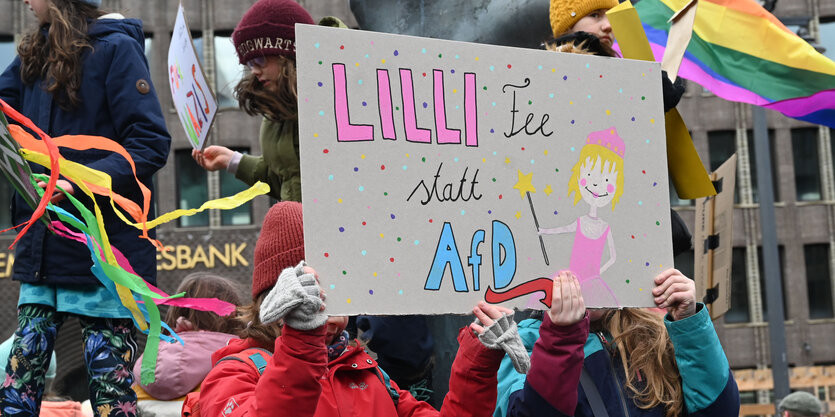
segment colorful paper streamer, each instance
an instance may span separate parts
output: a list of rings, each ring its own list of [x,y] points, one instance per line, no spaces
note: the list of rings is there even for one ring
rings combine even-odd
[[[163,215],[151,222],[147,220],[150,204],[150,190],[136,178],[135,165],[130,155],[121,145],[107,138],[81,135],[63,136],[53,140],[28,119],[0,100],[0,109],[11,118],[36,133],[42,140],[36,139],[19,126],[10,124],[9,129],[13,137],[22,147],[21,152],[26,160],[50,168],[49,177],[37,174],[32,176],[47,182],[45,189],[35,187],[41,197],[30,219],[24,223],[12,246],[27,232],[32,222],[42,217],[47,209],[54,212],[61,221],[79,230],[74,232],[60,222],[50,222],[50,230],[62,237],[85,243],[90,251],[93,264],[91,271],[99,280],[130,312],[135,325],[148,336],[140,380],[145,384],[153,382],[159,339],[183,341],[161,320],[157,304],[165,304],[216,312],[222,315],[234,313],[235,306],[222,300],[185,298],[180,294],[171,296],[146,282],[136,274],[125,256],[118,249],[111,246],[103,223],[101,210],[93,194],[108,197],[112,208],[124,222],[142,231],[141,236],[153,242],[157,248],[164,249],[162,244],[148,236],[148,229],[172,220],[208,209],[229,209],[237,207],[257,196],[269,192],[269,185],[260,182],[238,194],[204,203],[200,208],[179,210]],[[134,178],[143,195],[142,206],[113,191],[111,176],[66,159],[60,155],[59,146],[79,150],[97,149],[118,153],[130,164]],[[94,205],[92,212],[70,194],[64,194],[80,213],[83,221],[48,201],[55,191],[59,174],[73,182],[78,190],[89,196]],[[171,337],[160,334],[163,326],[171,333]],[[132,219],[128,219],[119,208],[125,211]]]

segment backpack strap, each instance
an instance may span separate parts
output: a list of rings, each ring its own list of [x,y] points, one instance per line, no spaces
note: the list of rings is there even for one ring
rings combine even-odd
[[[581,373],[580,383],[585,393],[590,405],[592,412],[595,417],[609,417],[605,404],[591,376],[584,366]]]
[[[262,375],[268,364],[268,359],[272,357],[272,353],[266,349],[258,348],[249,348],[235,354],[224,357],[217,361],[214,366],[216,366],[221,362],[229,360],[233,360],[246,363],[254,367],[257,371],[259,375]]]
[[[268,364],[268,359],[272,357],[272,352],[261,348],[249,348],[235,354],[224,357],[217,361],[214,365],[215,366],[224,361],[231,360],[242,362],[247,364],[256,369],[259,375],[262,375]],[[200,417],[200,404],[199,402],[200,392],[198,391],[188,393],[181,410],[181,417]]]
[[[393,388],[391,384],[391,380],[388,374],[377,365],[374,369],[376,374],[378,378],[383,384],[386,388],[391,398],[394,403],[395,407],[397,406],[400,398],[400,395],[395,388]]]

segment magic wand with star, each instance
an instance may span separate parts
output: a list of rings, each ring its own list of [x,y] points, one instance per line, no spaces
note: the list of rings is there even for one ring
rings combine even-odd
[[[517,183],[513,188],[519,190],[521,198],[527,197],[537,233],[539,233],[539,224],[532,201],[531,192],[536,192],[535,188],[532,184],[532,180],[533,172],[526,175],[519,171],[517,171],[518,179]],[[546,265],[550,265],[546,250],[544,244],[543,236],[538,235],[543,256]]]

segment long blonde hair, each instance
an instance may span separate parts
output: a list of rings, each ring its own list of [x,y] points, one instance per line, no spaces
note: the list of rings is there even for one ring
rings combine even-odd
[[[680,415],[684,409],[683,390],[672,343],[669,337],[661,315],[644,309],[624,309],[609,311],[602,319],[602,325],[612,336],[619,356],[624,366],[625,374],[626,388],[632,392],[636,405],[643,409],[649,409],[660,405],[664,407],[666,417],[675,417]],[[637,382],[645,380],[644,388],[638,389]]]

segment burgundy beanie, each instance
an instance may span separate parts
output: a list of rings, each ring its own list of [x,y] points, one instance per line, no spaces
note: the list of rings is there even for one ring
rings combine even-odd
[[[283,55],[295,57],[295,23],[314,24],[312,17],[305,9],[293,0],[258,0],[243,16],[232,34],[232,38],[241,64],[245,64],[250,60],[258,56],[277,55]]]
[[[287,201],[277,203],[271,207],[264,219],[260,234],[255,246],[252,291],[253,301],[257,298],[260,293],[273,287],[283,269],[296,266],[300,261],[304,260],[304,246],[302,204],[297,202]]]

